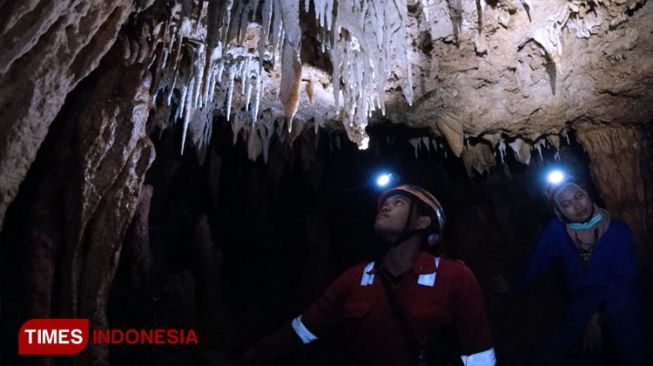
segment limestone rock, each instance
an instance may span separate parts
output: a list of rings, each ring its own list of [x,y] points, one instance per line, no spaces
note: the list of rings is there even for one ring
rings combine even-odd
[[[70,0],[63,1],[32,0],[16,2],[0,2],[0,44],[3,50],[0,54],[0,173],[0,229],[8,205],[14,198],[19,186],[33,161],[52,121],[61,108],[68,93],[97,66],[100,60],[112,45],[120,28],[132,10],[132,0],[104,1]]]
[[[650,135],[645,131],[637,127],[596,127],[582,130],[578,132],[577,137],[590,156],[593,179],[608,209],[613,215],[626,221],[633,231],[636,238],[643,239],[645,234],[651,227],[653,219],[652,199],[649,187],[653,184],[651,177],[650,160]]]
[[[154,158],[154,147],[144,131],[148,117],[150,96],[149,91],[151,79],[149,72],[144,65],[113,67],[97,82],[104,87],[97,90],[80,116],[80,146],[81,180],[76,183],[80,201],[78,225],[73,237],[70,272],[65,276],[70,282],[71,311],[79,317],[89,318],[94,326],[107,326],[106,309],[111,283],[116,270],[125,233],[139,202],[139,194],[146,172]],[[106,349],[92,347],[81,357],[94,364],[106,363]]]
[[[464,138],[463,127],[459,120],[454,116],[448,113],[443,113],[437,121],[436,124],[439,130],[445,138],[454,154],[459,157],[460,157],[464,147]]]
[[[123,252],[127,257],[128,261],[131,265],[129,269],[131,290],[138,291],[149,282],[153,262],[152,251],[150,245],[150,237],[149,232],[150,228],[149,221],[149,216],[153,191],[152,185],[143,185],[139,195],[137,207],[135,213],[125,240]]]
[[[491,148],[486,144],[480,143],[466,148],[462,153],[462,157],[467,174],[471,177],[474,173],[482,174],[485,172],[490,170],[496,163],[494,155]]]

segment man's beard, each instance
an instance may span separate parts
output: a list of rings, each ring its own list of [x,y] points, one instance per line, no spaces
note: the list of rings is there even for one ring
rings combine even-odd
[[[386,229],[375,227],[374,229],[374,233],[383,247],[387,247],[387,249],[398,246],[400,241],[398,240],[401,236],[401,232],[397,232],[396,230]]]

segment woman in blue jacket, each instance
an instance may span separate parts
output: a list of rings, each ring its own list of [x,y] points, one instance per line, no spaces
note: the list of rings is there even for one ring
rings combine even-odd
[[[499,292],[523,293],[533,286],[554,261],[561,263],[570,298],[565,320],[558,330],[533,354],[532,365],[572,365],[583,349],[598,348],[603,338],[614,353],[618,365],[641,365],[640,308],[637,284],[637,268],[634,241],[629,227],[622,221],[612,217],[607,211],[597,206],[591,199],[586,190],[571,179],[547,188],[547,197],[552,205],[557,217],[552,220],[541,235],[527,265],[517,278],[511,289],[502,276],[494,277],[494,288]]]

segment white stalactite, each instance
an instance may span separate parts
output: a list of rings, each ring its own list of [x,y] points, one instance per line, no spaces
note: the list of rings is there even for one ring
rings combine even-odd
[[[186,98],[184,110],[183,127],[182,137],[181,150],[180,154],[184,155],[183,154],[185,146],[185,143],[187,135],[188,126],[190,122],[191,117],[194,110],[193,105],[195,97],[194,95],[195,89],[195,82],[196,78],[192,78],[188,87],[189,92],[187,93]]]
[[[201,3],[201,12],[188,1],[175,5],[165,26],[160,56],[162,78],[154,94],[162,95],[168,105],[174,105],[173,98],[179,94],[178,107],[173,111],[175,120],[184,120],[182,151],[185,145],[187,126],[200,118],[193,118],[194,113],[223,113],[229,122],[238,114],[238,123],[255,127],[264,90],[263,79],[266,72],[262,63],[270,61],[276,66],[282,56],[284,61],[279,95],[290,121],[301,105],[298,91],[302,78],[301,62],[299,55],[302,30],[299,25],[300,11],[309,12],[311,0],[244,0],[240,1],[228,0],[223,2],[213,1]],[[340,117],[350,139],[361,148],[366,147],[369,141],[364,129],[376,111],[386,114],[385,97],[386,82],[391,71],[399,66],[402,92],[410,105],[413,99],[411,48],[406,36],[407,6],[406,0],[313,0],[312,5],[318,27],[316,37],[323,52],[329,52],[333,68],[332,76],[336,116]],[[237,43],[246,38],[257,11],[261,16],[259,38],[254,51]],[[204,134],[194,145],[208,143],[212,120],[210,117],[205,127],[196,129]],[[429,0],[420,0],[427,17]],[[422,141],[426,149],[430,149],[430,141]],[[314,121],[316,129],[322,121]]]
[[[227,100],[226,101],[227,105],[226,110],[226,119],[228,122],[230,118],[234,87],[236,70],[236,66],[232,65],[229,69],[228,74],[227,76],[229,81],[228,82]]]

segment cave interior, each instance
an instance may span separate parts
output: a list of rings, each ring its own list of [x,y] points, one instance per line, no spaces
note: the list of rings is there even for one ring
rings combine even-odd
[[[490,279],[498,273],[513,278],[527,260],[543,229],[554,216],[543,194],[546,173],[560,167],[585,183],[596,203],[631,226],[637,249],[646,359],[653,357],[653,106],[653,3],[645,0],[619,1],[476,1],[434,0],[382,2],[399,8],[380,13],[366,12],[351,4],[371,4],[373,0],[311,1],[246,0],[233,2],[193,0],[37,1],[0,3],[0,141],[0,334],[3,365],[133,364],[222,365],[301,312],[347,267],[383,254],[372,229],[379,193],[374,177],[388,171],[401,182],[424,186],[442,202],[447,218],[445,238],[436,251],[467,263],[480,283],[490,317],[497,359],[501,365],[523,365],[530,351],[564,318],[566,294],[560,268],[552,267],[531,297],[517,299],[490,291]],[[75,357],[18,356],[16,334],[25,321],[36,318],[89,318],[92,328],[196,328],[200,344],[172,346],[91,346]],[[282,357],[278,365],[347,364],[336,336]],[[601,353],[587,356],[586,364],[609,365]]]

